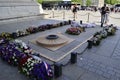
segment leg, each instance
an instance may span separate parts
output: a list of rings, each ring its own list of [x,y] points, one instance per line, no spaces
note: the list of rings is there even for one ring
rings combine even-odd
[[[108,12],[106,15],[106,24],[108,24],[109,20],[108,16],[109,16]]]
[[[107,21],[107,14],[105,14],[104,18],[104,22],[106,25]]]
[[[73,19],[75,22],[75,11],[73,14]]]
[[[75,12],[75,16],[77,20],[77,12]]]
[[[103,15],[101,15],[101,26],[102,28],[105,21],[105,14]]]
[[[104,23],[103,19],[103,15],[101,15],[101,27],[103,27],[103,21]]]

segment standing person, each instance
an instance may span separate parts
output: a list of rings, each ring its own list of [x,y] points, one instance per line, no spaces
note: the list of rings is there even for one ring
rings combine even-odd
[[[109,7],[106,7],[106,11],[105,18],[105,24],[107,24],[109,20],[109,16],[108,18],[110,11]]]
[[[94,11],[96,12],[97,11],[97,7],[94,7]]]
[[[75,4],[72,9],[74,21],[75,19],[76,17],[77,19],[77,12],[78,8],[76,4]]]
[[[106,11],[106,4],[104,4],[104,5],[101,9],[101,26],[102,28],[104,23],[105,23]]]

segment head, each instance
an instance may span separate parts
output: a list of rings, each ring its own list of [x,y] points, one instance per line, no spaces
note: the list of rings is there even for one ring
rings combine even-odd
[[[104,7],[106,7],[106,4],[104,4]]]
[[[107,10],[109,10],[109,7],[106,7]]]
[[[75,8],[77,5],[78,4],[74,4]]]

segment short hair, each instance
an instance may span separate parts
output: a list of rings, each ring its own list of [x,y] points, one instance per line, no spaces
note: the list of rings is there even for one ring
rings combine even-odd
[[[106,4],[103,5],[106,7]]]

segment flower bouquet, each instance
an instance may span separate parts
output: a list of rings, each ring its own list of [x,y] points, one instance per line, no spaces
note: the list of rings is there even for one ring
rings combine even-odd
[[[103,28],[104,29],[99,32],[96,32],[93,36],[93,38],[91,40],[94,46],[95,46],[99,45],[102,39],[102,38],[106,38],[107,36],[114,35],[117,29],[117,28],[112,25],[108,26],[106,26]]]
[[[33,33],[34,33],[38,32],[38,28],[36,27],[28,27],[30,28],[26,29],[26,31],[32,34]]]
[[[68,28],[66,31],[66,33],[74,35],[78,35],[82,32],[78,29],[80,28],[71,27],[73,28]]]
[[[3,60],[4,60],[10,64],[13,65],[18,65],[18,62],[19,60],[24,54],[17,49],[16,50],[16,46],[12,43],[10,43],[4,46],[1,46],[0,51],[1,56]]]
[[[0,56],[3,60],[7,62],[11,65],[13,65],[18,66],[18,67],[20,71],[21,72],[27,76],[31,78],[34,78],[38,80],[49,80],[53,77],[53,73],[51,68],[50,65],[49,65],[45,62],[43,61],[38,57],[28,53],[28,54],[23,53],[25,52],[21,52],[20,45],[18,44],[22,44],[23,47],[27,46],[20,41],[18,40],[15,42],[11,42],[7,44],[3,45],[0,45]]]
[[[32,72],[32,76],[36,78],[38,80],[51,80],[52,76],[53,78],[53,73],[51,68],[50,65],[49,66],[46,62],[42,61],[41,63],[38,63],[34,65]]]
[[[108,36],[113,35],[114,35],[117,29],[115,26],[114,27],[112,23],[111,25],[109,25],[103,28],[107,31],[108,35]]]
[[[58,24],[52,24],[52,28],[57,28],[58,26]]]
[[[61,27],[60,24],[60,23],[55,24],[58,26],[56,27]]]
[[[19,68],[20,72],[21,72],[27,76],[28,76],[32,75],[30,74],[32,69],[33,69],[33,65],[36,63],[34,59],[30,56],[26,56],[22,58],[21,57],[19,64]]]
[[[39,80],[48,80],[48,78],[52,78],[53,76],[53,75],[52,71],[50,67],[47,63],[37,59],[30,56],[25,56],[27,57],[22,58],[20,61],[19,67],[20,71],[21,72],[27,76],[31,78],[33,78]]]
[[[12,38],[14,39],[18,38],[17,32],[12,32],[11,35]]]
[[[44,30],[50,29],[49,28],[49,26],[45,25],[43,25],[40,27]]]
[[[109,27],[108,32],[108,37],[110,35],[114,35],[116,31],[113,27]]]
[[[19,50],[26,54],[32,54],[32,52],[33,50],[26,44],[21,40],[16,40],[18,39],[14,40],[15,45],[16,45]]]
[[[11,40],[11,34],[7,32],[2,32],[0,35],[0,37],[6,39]]]
[[[23,31],[17,30],[16,32],[18,37],[20,37],[28,35],[28,34],[30,34],[25,31]]]
[[[96,32],[93,37],[93,45],[97,46],[98,45],[100,44],[102,38],[102,34],[101,36],[100,32]]]
[[[38,31],[45,31],[46,30],[45,25],[42,25],[38,26]]]
[[[47,29],[51,29],[52,28],[52,24],[47,24],[46,27],[47,25]]]
[[[0,45],[4,44],[9,43],[9,40],[8,39],[0,38]]]
[[[106,30],[102,29],[104,30],[100,31],[101,36],[103,39],[107,37],[107,33],[108,34]]]
[[[102,36],[100,32],[96,32],[93,36],[99,38],[97,39],[102,40]]]
[[[94,46],[98,46],[100,44],[100,40],[96,37],[93,37],[93,44]]]

